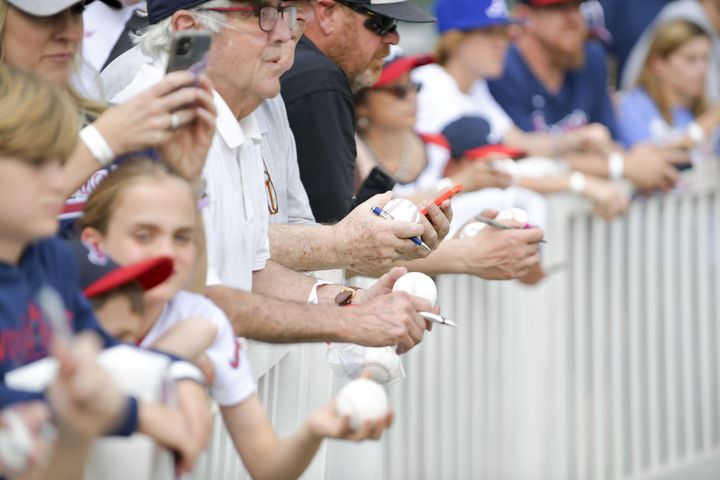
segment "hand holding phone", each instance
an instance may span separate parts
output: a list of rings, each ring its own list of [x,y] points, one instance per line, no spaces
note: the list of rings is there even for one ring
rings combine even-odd
[[[433,202],[435,205],[440,206],[444,201],[452,198],[459,193],[464,189],[464,185],[455,185],[438,196]],[[426,208],[424,208],[420,212],[423,216],[427,216],[428,212]]]
[[[207,65],[207,58],[212,39],[210,32],[197,30],[181,30],[173,33],[166,73],[182,70],[188,70],[198,75],[205,72]]]

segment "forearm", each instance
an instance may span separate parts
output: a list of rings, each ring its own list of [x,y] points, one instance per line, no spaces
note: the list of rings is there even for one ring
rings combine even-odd
[[[164,447],[174,450],[181,450],[182,446],[180,441],[188,439],[190,435],[182,415],[178,410],[156,403],[143,401],[140,406],[139,423],[138,431],[150,437]]]
[[[517,180],[516,185],[528,189],[541,193],[548,193],[567,192],[570,188],[569,175],[552,175],[554,176],[536,178],[534,177],[522,177]]]
[[[291,436],[279,439],[274,449],[268,453],[261,465],[261,468],[254,472],[253,478],[257,480],[282,480],[286,479],[290,480],[299,478],[311,462],[320,446],[323,439],[317,435],[313,435],[306,422]]]
[[[306,303],[316,279],[303,273],[291,270],[269,259],[264,269],[253,272],[253,292],[296,302]],[[335,297],[340,291],[342,287],[338,285],[327,285],[317,290],[320,303],[332,303]]]
[[[89,459],[90,451],[93,439],[78,433],[69,427],[60,425],[58,437],[54,443],[51,456],[49,462],[38,475],[29,477],[35,480],[76,480],[84,476],[86,466]]]
[[[578,153],[574,154],[568,155],[564,158],[571,170],[573,170],[603,178],[608,178],[609,174],[609,166],[607,157],[601,154],[593,153]]]
[[[351,323],[348,319],[349,311],[340,316],[336,305],[310,305],[285,301],[219,285],[207,287],[205,294],[224,311],[230,320],[237,335],[260,341],[272,343],[288,343],[334,341],[345,341],[350,335]]]
[[[292,270],[299,271],[310,271],[346,268],[343,257],[339,252],[337,247],[338,239],[334,234],[332,226],[319,224],[311,225],[291,225],[271,224],[269,231],[271,257],[276,262]]]
[[[95,172],[101,168],[100,164],[83,142],[79,141],[75,149],[67,161],[64,166],[63,174],[65,179],[65,197],[69,197],[74,192]]]
[[[465,262],[463,261],[462,250],[457,248],[456,240],[448,238],[441,243],[437,249],[425,258],[399,262],[394,266],[404,266],[410,271],[415,271],[422,272],[430,276],[442,274],[457,273],[467,273],[467,267]]]

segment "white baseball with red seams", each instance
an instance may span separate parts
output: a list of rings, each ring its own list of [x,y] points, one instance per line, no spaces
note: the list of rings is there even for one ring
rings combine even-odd
[[[381,384],[386,384],[396,377],[400,368],[400,360],[398,355],[393,347],[366,347],[365,353],[361,365],[361,373],[371,374],[371,379]]]
[[[383,387],[374,381],[364,378],[358,378],[345,385],[336,396],[336,409],[339,416],[350,416],[350,425],[351,429],[356,430],[361,427],[365,421],[375,421],[383,418],[387,415],[389,410],[388,399]]]
[[[393,287],[393,292],[398,291],[402,291],[427,300],[434,306],[437,299],[437,289],[433,279],[421,272],[409,272],[397,279]]]
[[[420,223],[420,212],[416,205],[410,200],[402,198],[397,198],[389,201],[383,208],[385,212],[392,216],[394,220],[406,221],[416,223]]]

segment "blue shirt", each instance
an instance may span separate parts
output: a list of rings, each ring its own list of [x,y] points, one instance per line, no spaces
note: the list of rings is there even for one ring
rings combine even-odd
[[[657,143],[672,141],[674,136],[682,136],[688,125],[694,121],[694,115],[688,108],[678,107],[671,109],[672,125],[668,125],[654,101],[643,88],[638,87],[623,94],[620,99],[618,115],[620,134],[619,139],[625,147],[629,148],[638,143],[651,141]]]
[[[78,285],[77,272],[72,253],[62,240],[52,237],[28,246],[23,253],[19,263],[15,265],[0,262],[0,408],[17,403],[32,400],[44,400],[44,394],[11,389],[4,384],[5,373],[14,369],[49,356],[49,349],[52,338],[52,328],[49,320],[37,303],[37,294],[42,287],[49,286],[57,291],[64,303],[69,324],[74,332],[89,330],[95,331],[101,338],[106,347],[117,345],[117,341],[100,327],[89,303],[84,297]],[[137,427],[137,401],[130,397],[123,423],[117,430],[116,434],[130,435]]]
[[[607,73],[604,47],[596,42],[587,42],[585,46],[586,58],[585,64],[581,69],[567,73],[562,86],[558,93],[551,92],[536,78],[515,46],[510,47],[506,56],[504,75],[498,79],[488,82],[490,90],[494,98],[512,119],[516,126],[527,132],[540,131],[555,133],[561,133],[595,122],[605,125],[610,131],[613,137],[617,137],[616,117],[606,84]]]

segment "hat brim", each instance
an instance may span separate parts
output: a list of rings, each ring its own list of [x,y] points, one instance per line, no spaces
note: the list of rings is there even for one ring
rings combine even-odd
[[[418,67],[426,65],[435,62],[435,60],[430,54],[423,54],[421,55],[402,57],[388,64],[383,70],[379,79],[373,86],[378,87],[392,83],[407,73]]]
[[[30,15],[40,17],[46,17],[54,15],[80,2],[82,0],[60,0],[27,2],[23,2],[22,5],[18,2],[13,0],[8,0],[8,3],[14,7]],[[112,8],[119,9],[123,7],[119,0],[100,0]],[[95,0],[85,0],[86,5]]]
[[[518,149],[502,144],[492,144],[479,147],[466,151],[463,156],[469,159],[476,160],[482,160],[491,156],[496,157],[501,155],[513,159],[519,159],[527,156],[527,152],[523,150]]]
[[[400,1],[402,2],[378,4],[362,4],[363,8],[382,15],[401,21],[413,23],[428,23],[435,22],[436,18],[427,13],[419,7],[407,1]]]
[[[135,280],[139,282],[145,291],[149,290],[162,283],[169,278],[173,271],[174,265],[172,258],[168,257],[158,257],[118,268],[109,273],[87,287],[83,291],[84,295],[89,298],[99,295]]]

